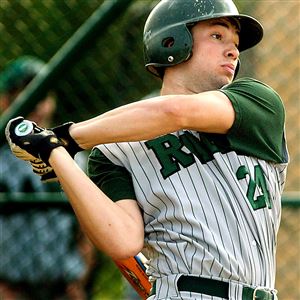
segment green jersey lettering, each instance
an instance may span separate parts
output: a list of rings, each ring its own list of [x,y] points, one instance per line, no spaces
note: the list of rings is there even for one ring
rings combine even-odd
[[[223,144],[227,144],[222,140],[217,143],[211,142],[205,134],[200,134],[201,140],[188,131],[187,131],[178,137],[174,135],[170,134],[165,135],[150,141],[145,142],[146,148],[153,150],[156,156],[162,167],[161,169],[161,173],[165,179],[172,175],[180,170],[180,166],[184,168],[188,167],[194,163],[195,163],[195,156],[203,163],[213,160],[213,154],[222,150]],[[182,148],[185,146],[191,153],[184,152]],[[218,141],[217,139],[214,140]]]
[[[189,132],[185,132],[184,134],[180,136],[180,139],[183,144],[202,162],[200,163],[205,163],[212,160],[213,158],[213,154],[216,149],[211,149],[210,145],[207,141],[204,136],[202,137],[201,135],[201,142],[199,139]]]
[[[184,145],[180,141],[176,136],[171,134],[168,134],[155,139],[145,142],[145,145],[154,152],[157,158],[161,165],[161,169],[160,171],[162,175],[165,179],[180,170],[180,165],[185,168],[193,164],[195,160],[192,154],[184,152],[182,149]]]

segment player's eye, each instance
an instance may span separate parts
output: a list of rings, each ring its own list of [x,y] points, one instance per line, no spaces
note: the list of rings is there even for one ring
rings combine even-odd
[[[214,39],[221,40],[222,40],[222,35],[219,33],[214,33],[211,35]]]

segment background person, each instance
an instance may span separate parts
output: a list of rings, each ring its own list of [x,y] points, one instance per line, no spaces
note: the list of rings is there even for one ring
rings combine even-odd
[[[89,256],[89,243],[84,235],[79,230],[76,220],[71,212],[63,208],[46,207],[40,208],[39,202],[33,205],[25,204],[5,203],[0,215],[0,226],[1,230],[0,249],[1,256],[0,265],[0,298],[4,300],[37,299],[71,299],[82,300],[86,299],[83,280],[89,270],[85,259]],[[6,144],[0,150],[1,169],[0,176],[0,192],[57,192],[61,191],[58,183],[43,184],[39,178],[33,174],[30,164],[15,158]],[[0,75],[0,101],[1,113],[9,108],[15,99],[45,64],[40,59],[30,56],[22,56],[8,64]],[[56,108],[55,94],[51,92],[43,98],[26,118],[47,127],[51,125]]]

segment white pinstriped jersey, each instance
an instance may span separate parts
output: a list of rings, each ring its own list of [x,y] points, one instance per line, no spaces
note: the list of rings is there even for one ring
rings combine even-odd
[[[126,185],[119,180],[109,182],[109,164],[126,169],[131,176],[136,199],[143,212],[145,227],[145,244],[150,260],[148,274],[154,278],[172,274],[192,274],[239,281],[256,286],[274,287],[276,237],[280,222],[281,208],[281,195],[285,180],[288,158],[284,136],[284,111],[279,96],[268,87],[252,79],[235,80],[235,82],[222,90],[232,101],[236,114],[236,122],[228,135],[207,134],[185,130],[165,135],[149,141],[111,144],[99,146],[92,152],[89,169],[91,178],[112,198]],[[249,99],[247,91],[255,89],[253,99]],[[121,178],[122,174],[114,169],[113,176]],[[126,198],[124,195],[115,197],[116,200]],[[114,192],[110,191],[113,185],[117,185]]]

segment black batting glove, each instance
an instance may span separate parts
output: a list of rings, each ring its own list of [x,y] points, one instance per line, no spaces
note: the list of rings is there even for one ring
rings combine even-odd
[[[59,140],[53,131],[39,127],[33,122],[27,121],[22,117],[18,117],[9,121],[6,127],[5,134],[11,149],[14,154],[19,158],[25,160],[33,160],[37,158],[41,159],[45,163],[49,166],[49,158],[52,150],[60,146],[64,146],[63,142]]]
[[[77,153],[84,150],[84,149],[81,148],[71,136],[69,132],[69,129],[72,124],[74,124],[74,122],[69,122],[65,123],[56,127],[49,129],[52,130],[55,134],[64,144],[64,146],[73,159]]]
[[[55,172],[54,172],[53,168],[49,166],[40,159],[36,158],[38,159],[32,160],[30,162],[33,171],[36,175],[40,176],[40,178],[43,183],[50,182],[54,182],[58,181],[58,179]]]

